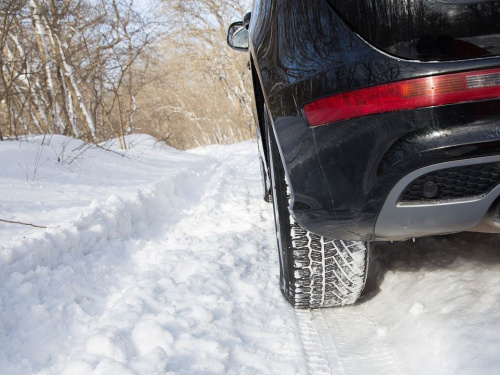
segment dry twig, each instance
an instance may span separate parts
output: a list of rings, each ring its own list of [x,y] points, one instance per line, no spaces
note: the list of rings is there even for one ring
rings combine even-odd
[[[46,229],[48,227],[36,225],[30,223],[26,223],[17,221],[12,221],[1,219],[0,218],[0,222],[2,222],[14,224],[18,224],[23,225],[30,226],[38,228],[42,228]]]

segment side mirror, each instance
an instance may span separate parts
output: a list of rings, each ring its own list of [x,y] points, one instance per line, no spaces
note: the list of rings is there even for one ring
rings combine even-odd
[[[248,31],[245,26],[243,22],[239,21],[231,24],[228,30],[227,37],[227,42],[230,47],[236,50],[241,51],[248,51],[249,47],[249,36]]]

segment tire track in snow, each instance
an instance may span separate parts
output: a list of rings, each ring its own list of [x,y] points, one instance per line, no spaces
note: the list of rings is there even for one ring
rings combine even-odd
[[[367,374],[371,373],[390,374],[399,374],[403,373],[399,360],[392,349],[385,343],[383,328],[378,327],[370,317],[369,313],[365,314],[353,311],[351,307],[311,310],[296,310],[296,316],[303,347],[306,357],[308,370],[311,375],[335,374]],[[359,305],[353,308],[359,309]]]
[[[297,322],[301,336],[303,348],[305,353],[309,374],[319,375],[328,374],[346,374],[342,360],[339,355],[336,344],[327,327],[320,310],[296,310],[296,316]]]
[[[251,239],[242,233],[235,236],[240,245],[259,247],[253,259],[244,259],[244,255],[235,254],[235,268],[243,280],[234,280],[235,285],[231,285],[231,293],[252,295],[256,292],[261,295],[257,299],[273,297],[266,304],[264,310],[272,313],[273,305],[280,306],[280,311],[274,311],[274,315],[258,312],[240,311],[239,307],[234,307],[232,325],[239,326],[238,331],[244,341],[253,342],[259,341],[263,348],[272,347],[276,356],[273,365],[258,366],[247,373],[251,374],[255,373],[270,374],[291,373],[302,374],[306,363],[305,358],[301,358],[301,344],[297,326],[293,328],[294,312],[280,295],[277,277],[279,270],[275,240],[274,223],[270,206],[262,201],[261,194],[260,177],[253,158],[250,164],[246,155],[222,155],[218,160],[220,164],[208,183],[205,192],[205,198],[198,208],[199,212],[213,211],[209,218],[205,216],[207,226],[212,221],[224,226],[227,221],[240,222],[245,226],[247,221],[252,225],[254,232]],[[285,342],[273,332],[273,321],[279,322],[287,332],[290,341]],[[247,282],[252,278],[256,291],[243,290],[238,286],[245,278]],[[264,358],[253,357],[256,362],[260,362],[272,353],[259,349]],[[231,235],[221,235],[216,241],[221,244],[230,239]],[[258,208],[260,208],[258,225],[253,218]],[[292,372],[282,364],[292,364],[296,366]],[[253,306],[260,310],[265,306]],[[241,267],[245,268],[243,272],[237,269]],[[247,353],[249,359],[253,354]]]
[[[379,327],[371,317],[370,312],[359,305],[330,309],[323,309],[301,312],[297,312],[300,328],[300,322],[309,319],[309,330],[301,330],[304,346],[308,359],[308,364],[311,374],[367,374],[371,373],[390,374],[399,374],[403,372],[399,357],[391,346],[386,342],[384,327]],[[316,359],[322,352],[329,366],[329,371],[319,366]],[[312,342],[316,342],[317,347],[311,347]]]

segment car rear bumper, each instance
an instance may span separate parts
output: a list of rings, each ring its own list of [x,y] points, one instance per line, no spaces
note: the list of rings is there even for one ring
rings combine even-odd
[[[345,121],[316,128],[310,128],[302,117],[277,118],[274,123],[291,188],[291,211],[296,220],[308,230],[327,237],[354,240],[395,240],[469,230],[481,221],[500,194],[500,189],[496,183],[485,192],[466,194],[458,199],[432,199],[415,202],[400,202],[401,195],[415,179],[432,171],[475,164],[500,162],[500,115],[498,111],[500,99],[482,102],[470,103],[397,112]]]

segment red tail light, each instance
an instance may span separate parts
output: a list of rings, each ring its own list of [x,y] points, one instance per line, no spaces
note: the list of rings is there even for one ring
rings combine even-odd
[[[387,84],[346,92],[325,98],[306,104],[304,109],[307,120],[311,126],[317,126],[339,121],[369,115],[418,108],[496,98],[500,98],[500,68],[485,70],[451,74],[421,78]]]

